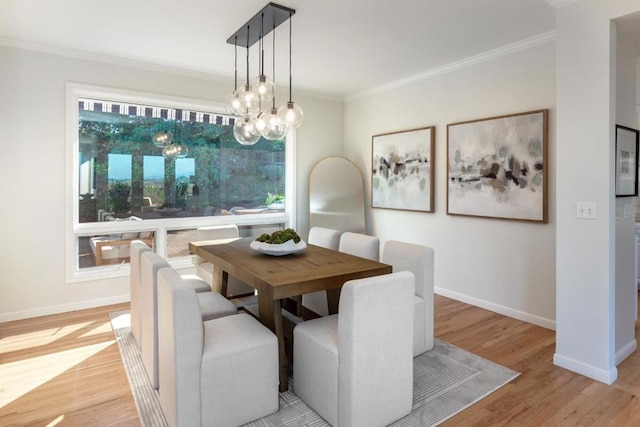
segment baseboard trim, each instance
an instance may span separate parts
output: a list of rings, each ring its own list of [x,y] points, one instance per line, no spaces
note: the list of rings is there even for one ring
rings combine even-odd
[[[629,356],[636,351],[637,347],[637,343],[636,339],[633,339],[622,348],[616,352],[615,359],[615,365],[617,366]]]
[[[127,294],[112,297],[66,304],[44,307],[16,312],[0,314],[0,323],[26,319],[74,311],[122,303],[130,301],[130,296]]]
[[[561,367],[609,385],[616,381],[618,375],[617,368],[614,367],[609,371],[598,368],[568,357],[555,353],[553,359],[554,365]]]
[[[436,294],[469,304],[492,311],[496,313],[527,322],[539,326],[552,330],[556,330],[556,324],[555,320],[548,319],[508,307],[500,305],[473,297],[453,291],[445,289],[436,286],[434,290]]]

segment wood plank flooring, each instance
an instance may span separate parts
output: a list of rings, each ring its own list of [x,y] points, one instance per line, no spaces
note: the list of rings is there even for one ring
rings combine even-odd
[[[436,295],[435,321],[436,337],[520,372],[520,377],[446,422],[444,426],[640,426],[640,355],[634,354],[618,366],[620,379],[610,387],[553,365],[552,359],[555,348],[555,335],[552,331]],[[129,308],[126,304],[105,307],[0,324],[0,426],[138,426],[139,421],[127,379],[109,322],[108,312]],[[636,337],[640,333],[636,324]]]
[[[140,426],[135,405],[108,316],[109,312],[128,309],[128,303],[0,324],[0,426]]]

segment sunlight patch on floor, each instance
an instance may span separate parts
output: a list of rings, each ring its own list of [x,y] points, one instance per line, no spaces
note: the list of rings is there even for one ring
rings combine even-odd
[[[48,427],[53,427],[57,425],[64,420],[64,415],[61,415],[55,419],[45,426]]]
[[[79,336],[82,338],[103,334],[106,333],[112,333],[112,329],[111,325],[109,321],[103,323],[91,330],[86,332]]]
[[[0,354],[5,354],[11,352],[32,348],[49,344],[87,326],[93,322],[83,322],[80,323],[69,325],[59,328],[57,327],[24,334],[14,335],[0,339]]]
[[[0,408],[1,408],[42,385],[113,344],[115,340],[108,341],[51,354],[21,360],[9,363],[0,364]]]

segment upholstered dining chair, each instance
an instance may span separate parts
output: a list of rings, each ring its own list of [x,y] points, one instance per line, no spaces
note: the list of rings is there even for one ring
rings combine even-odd
[[[168,263],[153,251],[146,251],[141,256],[141,287],[140,296],[141,318],[141,351],[142,361],[152,386],[157,389],[159,385],[158,368],[158,321],[165,313],[158,311],[157,296],[157,272],[162,268],[170,267]],[[237,307],[231,302],[217,292],[200,292],[202,285],[198,283],[199,279],[194,279],[187,276],[180,276],[183,284],[189,287],[196,293],[196,298],[199,303],[202,320],[208,320],[237,313]]]
[[[209,426],[224,427],[239,426],[277,411],[279,406],[278,351],[277,339],[273,333],[248,314],[240,313],[203,322],[196,293],[188,286],[171,267],[160,269],[158,273],[158,308],[163,315],[159,317],[159,396],[162,409],[169,426],[188,427]]]
[[[223,225],[200,227],[196,229],[196,241],[218,240],[235,238],[239,238],[239,231],[237,225],[232,224]],[[241,296],[253,294],[255,290],[245,283],[234,277],[229,276],[227,286],[227,296]],[[196,269],[196,274],[208,283],[213,284],[213,272],[214,268],[213,264],[196,255],[195,259]]]
[[[345,232],[340,236],[339,251],[375,261],[379,261],[380,254],[379,248],[380,246],[378,237],[352,232]]]
[[[137,346],[140,348],[141,344],[141,325],[140,302],[141,273],[140,268],[141,254],[147,251],[151,251],[151,249],[144,241],[138,240],[133,240],[130,245],[130,308],[131,330],[132,335]]]
[[[383,263],[392,265],[394,272],[409,271],[413,273],[415,277],[414,318],[414,357],[432,349],[434,344],[434,250],[430,247],[398,241],[387,241],[384,246],[382,258]]]
[[[414,278],[411,272],[401,272],[349,281],[342,288],[338,314],[311,320],[298,324],[294,330],[294,364],[293,377],[295,394],[334,427],[362,427],[385,426],[409,414],[412,408],[413,380],[413,314]]]
[[[309,230],[308,243],[330,249],[338,250],[340,241],[341,232],[336,230],[322,227],[313,227]],[[327,316],[328,312],[326,292],[322,291],[302,295],[302,306],[303,306],[322,316]]]

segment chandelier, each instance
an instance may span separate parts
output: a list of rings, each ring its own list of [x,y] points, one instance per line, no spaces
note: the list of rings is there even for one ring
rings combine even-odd
[[[227,98],[226,106],[227,112],[236,116],[233,132],[235,139],[242,145],[253,145],[262,137],[271,141],[283,139],[290,129],[294,129],[300,126],[304,116],[302,108],[292,100],[292,34],[291,17],[295,14],[295,10],[273,3],[269,3],[230,37],[226,42],[234,45],[235,51],[234,90]],[[275,84],[275,29],[281,24],[289,19],[289,100],[280,107],[276,107]],[[272,62],[273,68],[271,77],[266,76],[264,68],[264,37],[272,31]],[[259,46],[259,75],[250,81],[249,74],[249,48],[257,42]],[[246,48],[246,83],[238,88],[237,50],[238,46]]]

